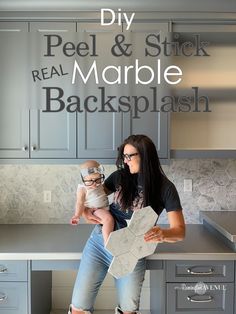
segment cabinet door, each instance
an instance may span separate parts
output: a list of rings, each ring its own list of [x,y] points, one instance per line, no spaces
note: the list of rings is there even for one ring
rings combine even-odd
[[[236,301],[236,281],[235,279],[234,286],[234,314],[236,314],[236,305],[235,307]],[[235,269],[235,274],[234,278],[236,278],[236,266]]]
[[[167,84],[164,83],[163,71],[169,63],[169,59],[161,52],[157,55],[158,49],[146,44],[146,40],[157,45],[157,40],[156,36],[160,36],[160,43],[167,35],[168,27],[168,23],[146,23],[133,23],[130,32],[125,32],[126,43],[132,43],[132,55],[130,58],[130,62],[133,66],[137,61],[139,66],[148,66],[153,70],[155,75],[152,81],[147,84],[136,83],[134,75],[132,81],[133,83],[129,85],[129,91],[131,98],[135,97],[139,97],[140,101],[133,100],[133,110],[124,115],[124,136],[126,137],[132,134],[144,134],[150,137],[155,144],[160,158],[165,159],[169,157],[169,141],[168,137],[169,129],[169,112],[161,112],[161,98],[169,94]],[[139,75],[140,80],[147,83],[151,78],[151,74],[147,68],[133,74],[137,77]],[[145,48],[147,48],[148,52],[151,56],[145,56]],[[158,80],[157,76],[160,71],[160,76]],[[160,62],[160,67],[158,67],[158,62]],[[157,83],[160,79],[160,84]]]
[[[189,112],[173,112],[171,115],[171,144],[173,152],[173,157],[190,158],[229,158],[234,156],[236,147],[234,135],[236,131],[236,126],[234,118],[236,115],[235,101],[236,97],[236,82],[235,78],[236,68],[235,58],[236,52],[235,36],[236,34],[236,25],[228,21],[223,21],[208,22],[210,21],[186,22],[179,21],[173,24],[173,37],[180,43],[192,42],[194,47],[198,47],[194,42],[204,43],[205,47],[201,56],[199,58],[199,51],[191,57],[185,57],[183,54],[178,57],[174,57],[175,64],[180,66],[183,72],[183,77],[181,83],[173,88],[173,93],[178,97],[185,95],[191,96],[194,87],[198,87],[198,94],[202,96],[197,109],[193,102]]]
[[[95,112],[89,112],[88,110],[78,113],[78,158],[116,158],[117,154],[117,148],[123,140],[123,133],[122,126],[124,113],[118,111],[117,97],[123,93],[121,86],[117,84],[111,85],[107,84],[100,76],[103,69],[109,65],[116,66],[120,65],[120,59],[113,56],[110,50],[113,44],[116,34],[122,30],[115,27],[103,27],[99,24],[95,23],[78,23],[78,37],[80,41],[85,42],[90,46],[90,55],[79,58],[79,63],[85,74],[88,72],[94,60],[96,61],[99,78],[99,83],[97,85],[93,75],[85,84],[77,75],[75,83],[77,92],[81,98],[82,105],[85,98],[92,95],[88,106],[91,111],[97,109]],[[102,107],[103,94],[106,101],[110,95],[116,97],[110,102],[114,111],[111,113],[111,107],[107,106]],[[94,50],[96,44],[96,52],[92,50],[92,45]],[[108,79],[112,80],[111,73]],[[92,42],[94,37],[97,42]],[[96,97],[97,101],[93,98]]]
[[[28,56],[28,39],[27,35],[28,27],[28,23],[22,22],[0,22],[0,158],[27,158],[29,155],[29,125],[28,102],[27,84],[28,78],[27,68]]]
[[[65,110],[57,111],[59,102],[54,102],[50,112],[44,112],[46,108],[46,88],[51,89],[51,95],[57,93],[60,88],[65,95],[72,95],[72,86],[69,78],[71,58],[64,55],[62,45],[72,37],[76,29],[76,23],[50,22],[30,22],[31,42],[31,71],[37,71],[38,77],[32,74],[30,88],[31,93],[30,114],[30,142],[31,150],[30,154],[31,158],[76,158],[76,112],[70,113]],[[47,53],[49,38],[44,35],[53,35],[52,40],[54,46],[56,41],[61,39],[63,43],[56,48],[51,53]]]
[[[25,282],[0,282],[0,314],[26,314],[28,313],[27,298],[27,283]]]

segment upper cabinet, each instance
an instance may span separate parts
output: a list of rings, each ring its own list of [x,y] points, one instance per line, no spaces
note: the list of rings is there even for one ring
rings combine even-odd
[[[65,61],[62,49],[58,49],[54,48],[60,41],[64,34],[73,34],[76,30],[76,23],[64,22],[30,22],[30,38],[31,48],[30,55],[31,67],[30,96],[30,136],[31,158],[76,158],[76,113],[70,113],[66,111],[57,112],[58,108],[58,101],[51,101],[51,106],[52,112],[43,112],[46,107],[45,102],[48,94],[51,98],[57,98],[60,90],[69,95],[72,94],[72,87],[67,76],[70,66],[69,61]],[[49,43],[51,40],[51,51],[48,51]],[[51,38],[47,36],[52,34],[55,35]]]
[[[173,62],[181,67],[183,74],[183,80],[172,92],[177,96],[184,95],[189,96],[193,95],[193,87],[198,87],[199,106],[197,111],[193,105],[190,112],[177,112],[171,114],[171,148],[173,153],[172,157],[214,157],[218,156],[225,157],[235,157],[236,143],[234,135],[236,131],[235,122],[236,109],[235,105],[236,97],[236,81],[235,77],[236,69],[235,61],[236,47],[235,37],[236,25],[225,22],[213,23],[192,23],[177,23],[173,25],[173,36],[178,39],[179,43],[188,41],[191,42],[197,39],[199,43],[205,50],[199,51],[202,56],[193,56],[189,57],[181,56],[173,57]],[[206,107],[206,98],[208,98],[209,105]],[[207,54],[203,57],[203,52]]]
[[[132,134],[145,134],[151,137],[156,145],[160,159],[167,159],[169,155],[168,126],[169,114],[160,111],[160,100],[165,95],[166,91],[163,84],[158,86],[156,76],[150,83],[146,84],[150,78],[150,72],[146,69],[141,68],[147,66],[156,72],[157,64],[157,58],[152,56],[145,56],[146,39],[149,34],[158,35],[164,38],[168,30],[168,23],[133,23],[129,30],[125,31],[127,25],[123,25],[123,33],[120,27],[116,26],[108,27],[103,27],[99,24],[93,23],[78,23],[77,27],[80,38],[87,43],[91,42],[92,37],[96,39],[96,55],[79,59],[79,65],[83,68],[85,73],[89,73],[93,62],[96,62],[99,82],[96,85],[94,77],[83,85],[79,79],[76,82],[79,93],[84,99],[90,98],[89,107],[92,112],[84,111],[78,113],[78,158],[115,158],[117,155],[117,148],[125,138]],[[161,53],[158,58],[164,68],[168,63],[167,59]],[[141,82],[135,82],[138,75]],[[150,55],[153,48],[149,47]],[[109,67],[107,71],[105,69]]]
[[[28,79],[27,66],[29,58],[29,53],[27,45],[27,41],[28,23],[8,22],[0,22],[0,104],[0,158],[28,158],[29,142],[29,129],[28,94]]]
[[[45,98],[44,87],[58,85],[56,70],[59,74],[61,55],[56,59],[51,60],[46,58],[42,58],[44,44],[40,41],[44,40],[42,34],[52,33],[57,34],[76,30],[76,23],[29,23],[13,22],[9,23],[1,22],[0,27],[1,44],[0,49],[0,69],[1,71],[0,94],[0,158],[76,158],[76,114],[69,113],[65,111],[61,112],[42,112],[46,96]],[[69,92],[69,86],[61,84],[66,91]],[[35,70],[35,79],[34,81],[32,75]],[[53,65],[55,65],[54,72],[53,71]]]
[[[130,29],[126,30],[124,25],[101,26],[101,23],[49,22],[44,22],[17,23],[19,29],[24,26],[24,44],[17,28],[13,40],[5,22],[0,22],[6,34],[5,38],[0,32],[1,37],[5,40],[1,48],[0,66],[3,71],[4,75],[1,79],[1,91],[0,108],[1,112],[0,159],[18,159],[22,158],[41,159],[99,159],[105,162],[113,162],[117,155],[117,149],[126,137],[132,134],[145,134],[151,137],[156,145],[160,159],[167,160],[169,156],[168,124],[169,120],[169,114],[160,111],[160,101],[167,91],[163,83],[158,83],[156,77],[147,84],[150,76],[147,66],[157,73],[160,61],[162,69],[168,65],[168,60],[162,54],[158,55],[158,63],[156,56],[145,56],[145,48],[148,34],[152,33],[155,41],[156,36],[165,36],[168,29],[168,23],[133,23]],[[9,68],[12,64],[8,57],[11,50],[15,53],[12,71],[9,74]],[[119,40],[124,40],[124,49],[128,43],[127,53],[123,52]],[[6,104],[10,94],[12,107]],[[150,55],[155,51],[150,44],[149,49]],[[11,78],[17,68],[17,75],[16,79]],[[8,23],[12,28],[14,23]],[[9,81],[5,78],[10,75]]]
[[[77,23],[77,37],[79,42],[87,43],[90,52],[85,56],[81,57],[77,56],[76,59],[78,65],[86,77],[94,65],[94,70],[85,84],[78,72],[76,72],[75,83],[75,94],[80,97],[81,103],[81,110],[77,112],[78,127],[77,132],[78,158],[111,159],[115,159],[117,155],[117,149],[123,140],[123,121],[124,113],[118,111],[118,98],[125,92],[121,84],[109,84],[115,77],[115,72],[111,71],[107,71],[107,76],[104,81],[102,73],[107,66],[117,67],[122,65],[122,61],[118,58],[112,55],[111,50],[115,36],[123,31],[120,27],[114,26],[102,27],[100,23]]]
[[[168,84],[164,80],[164,71],[169,65],[169,60],[157,46],[168,37],[168,23],[153,23],[146,21],[144,22],[133,22],[129,30],[124,31],[125,37],[127,42],[132,44],[132,55],[128,61],[130,66],[137,66],[135,71],[132,72],[133,77],[129,77],[130,81],[128,91],[132,101],[132,109],[124,115],[124,121],[123,125],[125,138],[131,134],[145,134],[151,138],[155,144],[160,158],[165,159],[169,159],[169,113],[162,110],[163,98],[169,94]]]
[[[112,163],[116,157],[119,145],[131,134],[145,133],[153,140],[162,161],[169,160],[171,150],[171,157],[236,157],[235,127],[236,73],[235,59],[236,47],[235,42],[236,22],[235,4],[225,10],[219,0],[214,8],[207,0],[204,7],[197,1],[185,1],[185,13],[179,10],[179,0],[170,8],[168,4],[162,4],[157,10],[155,1],[146,4],[139,1],[134,18],[128,28],[124,12],[131,4],[125,3],[122,10],[110,5],[116,12],[116,21],[110,25],[101,25],[99,8],[101,4],[97,4],[97,11],[92,11],[96,6],[88,1],[89,11],[82,10],[76,1],[62,3],[71,10],[56,11],[48,4],[44,11],[0,11],[0,158],[4,163],[6,159],[20,159],[67,160],[78,163],[78,159],[99,159],[103,162]],[[180,83],[172,84],[165,77],[175,80],[178,73],[166,74],[173,65],[182,70],[182,78]],[[111,18],[111,14],[107,11],[106,18],[108,22]],[[130,16],[134,10],[129,8],[126,13]],[[148,10],[140,9],[146,5]],[[75,4],[75,10],[70,6]]]

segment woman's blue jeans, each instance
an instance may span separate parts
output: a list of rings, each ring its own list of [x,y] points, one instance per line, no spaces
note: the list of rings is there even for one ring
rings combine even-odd
[[[94,303],[99,289],[107,273],[107,271],[112,260],[112,256],[105,248],[100,224],[96,226],[87,242],[83,252],[82,257],[74,287],[72,298],[72,308],[79,310],[93,312]],[[125,276],[118,279],[114,278],[117,293],[118,307],[121,311],[134,312],[138,311],[140,299],[141,290],[144,278],[146,265],[145,264],[145,258],[139,260],[134,270],[131,274]]]

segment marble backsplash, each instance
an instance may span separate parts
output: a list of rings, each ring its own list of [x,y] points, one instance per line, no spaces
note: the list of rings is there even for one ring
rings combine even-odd
[[[23,223],[68,223],[74,211],[77,184],[80,182],[79,165],[0,165],[0,223],[10,223],[14,224]],[[166,174],[175,184],[179,193],[184,213],[185,219],[187,223],[199,223],[199,210],[236,210],[236,160],[230,159],[180,159],[178,160],[171,160],[171,164],[163,167]],[[184,179],[193,179],[193,192],[184,192],[183,188]],[[51,191],[52,198],[50,203],[44,203],[44,191]],[[109,165],[105,165],[106,176],[115,170],[115,166]],[[165,212],[163,212],[160,218],[161,223],[167,222]]]

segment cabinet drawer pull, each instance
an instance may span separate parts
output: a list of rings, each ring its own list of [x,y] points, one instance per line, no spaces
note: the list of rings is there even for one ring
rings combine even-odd
[[[207,298],[203,299],[199,299],[194,297],[199,297],[199,295],[195,294],[197,295],[187,296],[187,299],[191,302],[200,303],[204,303],[211,302],[213,301],[213,297],[209,295],[206,295]]]
[[[35,151],[36,150],[36,146],[32,145],[34,146],[31,146],[31,151]]]
[[[5,265],[0,265],[0,273],[4,273],[8,271],[7,267],[3,266]]]
[[[210,275],[214,273],[214,269],[213,268],[209,268],[209,270],[205,272],[197,272],[193,270],[194,267],[190,268],[187,268],[187,272],[191,274],[192,275],[201,275],[199,276],[204,275]]]
[[[7,295],[3,293],[0,293],[0,302],[5,301],[7,299]]]

